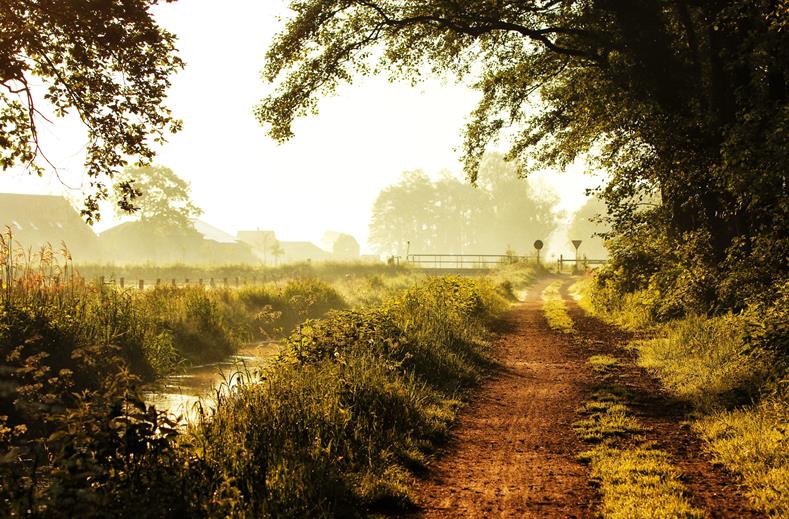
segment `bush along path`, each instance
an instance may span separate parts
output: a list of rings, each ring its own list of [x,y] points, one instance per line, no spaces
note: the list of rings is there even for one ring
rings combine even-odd
[[[552,277],[532,287],[526,300],[509,314],[506,331],[496,343],[494,352],[500,367],[461,415],[448,446],[424,477],[414,482],[420,510],[417,516],[429,517],[759,517],[728,473],[712,464],[686,420],[688,406],[667,399],[646,371],[636,366],[633,352],[624,348],[633,336],[584,313],[567,295],[569,283]]]

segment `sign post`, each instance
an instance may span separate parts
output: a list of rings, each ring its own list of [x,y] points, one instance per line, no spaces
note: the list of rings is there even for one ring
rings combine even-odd
[[[579,253],[578,251],[580,246],[582,242],[582,240],[573,240],[571,241],[575,248],[575,271],[578,272],[579,268]]]
[[[540,262],[540,251],[543,247],[543,242],[540,240],[536,240],[534,243],[534,248],[536,249],[537,253],[537,263],[539,266]]]

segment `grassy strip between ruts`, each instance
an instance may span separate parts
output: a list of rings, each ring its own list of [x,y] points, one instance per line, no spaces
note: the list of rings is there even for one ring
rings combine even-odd
[[[563,284],[563,280],[557,280],[548,285],[542,292],[543,310],[546,320],[550,328],[565,334],[575,333],[572,320],[567,311],[566,305],[560,294],[560,288]]]
[[[784,286],[782,299],[772,308],[752,307],[740,314],[711,317],[691,316],[662,325],[649,324],[654,330],[654,338],[634,341],[633,346],[638,354],[638,363],[655,375],[673,396],[693,404],[695,410],[694,429],[705,442],[706,448],[715,460],[740,477],[754,506],[771,516],[786,517],[789,513],[789,381],[786,374],[786,326],[789,309],[789,288]],[[591,282],[577,288],[586,295],[582,300],[586,309],[601,318],[622,324],[638,322],[644,318],[627,309],[601,307],[599,297],[595,298]],[[642,297],[637,293],[629,296],[634,300]]]
[[[681,482],[681,474],[672,464],[668,454],[652,447],[643,434],[644,430],[636,418],[631,415],[627,405],[628,393],[612,381],[616,375],[615,369],[620,363],[612,356],[590,356],[589,363],[600,379],[600,385],[590,401],[577,410],[582,417],[572,427],[581,440],[598,445],[579,455],[579,460],[590,464],[592,481],[598,483],[602,499],[600,513],[603,517],[615,519],[648,518],[705,517],[703,511],[693,507],[686,497],[686,491]]]
[[[480,380],[490,363],[488,348],[489,327],[507,304],[493,286],[483,280],[438,277],[408,290],[378,307],[333,313],[325,320],[305,322],[289,340],[283,356],[261,372],[220,394],[216,408],[182,434],[165,416],[140,401],[119,376],[106,379],[102,387],[80,398],[63,414],[51,411],[46,425],[56,430],[32,443],[23,440],[31,431],[18,427],[0,428],[0,441],[7,452],[0,460],[0,515],[160,517],[297,517],[364,516],[379,510],[406,509],[410,504],[407,484],[410,472],[421,468],[446,435],[464,394]]]

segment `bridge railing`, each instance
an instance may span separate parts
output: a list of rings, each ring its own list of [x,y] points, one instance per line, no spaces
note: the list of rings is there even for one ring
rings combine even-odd
[[[536,256],[493,255],[489,254],[412,254],[406,256],[406,263],[417,268],[452,269],[490,269],[495,268],[504,264],[509,264],[519,262],[536,262]]]

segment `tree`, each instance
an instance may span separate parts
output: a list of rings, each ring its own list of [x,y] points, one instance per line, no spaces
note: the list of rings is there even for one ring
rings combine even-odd
[[[279,241],[275,240],[273,244],[270,247],[269,251],[274,259],[274,265],[276,266],[278,263],[278,258],[285,253],[284,249]]]
[[[116,181],[128,184],[134,192],[135,206],[136,215],[140,222],[154,229],[172,234],[193,231],[192,219],[202,214],[202,210],[192,203],[189,193],[189,183],[176,175],[171,169],[160,166],[150,166],[138,168],[127,168],[117,175]]]
[[[402,256],[407,252],[409,240],[413,246],[412,251],[428,250],[432,247],[433,233],[430,225],[434,208],[434,186],[423,171],[410,171],[404,173],[400,183],[386,188],[377,197],[372,210],[372,218],[369,228],[369,241],[377,251],[391,253]]]
[[[180,130],[180,124],[163,104],[171,75],[184,65],[175,54],[175,37],[154,23],[150,10],[160,0],[1,0],[0,5],[0,83],[5,91],[0,91],[0,167],[5,170],[19,164],[41,175],[48,161],[39,143],[39,125],[45,120],[33,89],[34,84],[43,82],[46,88],[45,97],[58,117],[75,112],[87,128],[86,171],[91,181],[92,192],[88,194],[82,213],[90,223],[100,218],[98,202],[109,197],[107,182],[133,159],[141,165],[149,164],[154,155],[152,143],[162,143],[167,133]],[[134,190],[127,181],[115,182],[119,207],[127,211],[133,208]]]
[[[507,127],[514,136],[507,158],[517,162],[522,173],[552,165],[563,167],[584,154],[612,178],[599,195],[608,203],[613,238],[634,239],[631,229],[648,225],[668,245],[703,267],[707,275],[693,277],[708,296],[694,303],[699,310],[737,306],[744,298],[731,296],[774,286],[771,280],[785,275],[785,259],[789,254],[789,205],[785,132],[789,122],[787,99],[789,72],[789,16],[785,0],[701,0],[697,2],[644,0],[530,0],[515,2],[492,0],[292,0],[294,14],[268,51],[264,75],[277,89],[258,106],[256,114],[277,141],[291,137],[294,118],[316,111],[318,98],[358,74],[385,72],[392,78],[418,80],[427,70],[473,82],[482,95],[466,130],[464,156],[468,178],[475,181],[488,143]],[[656,195],[661,203],[646,210],[642,200]]]
[[[334,242],[332,248],[332,253],[336,258],[348,260],[358,259],[360,254],[360,247],[356,239],[351,235],[341,232]]]

